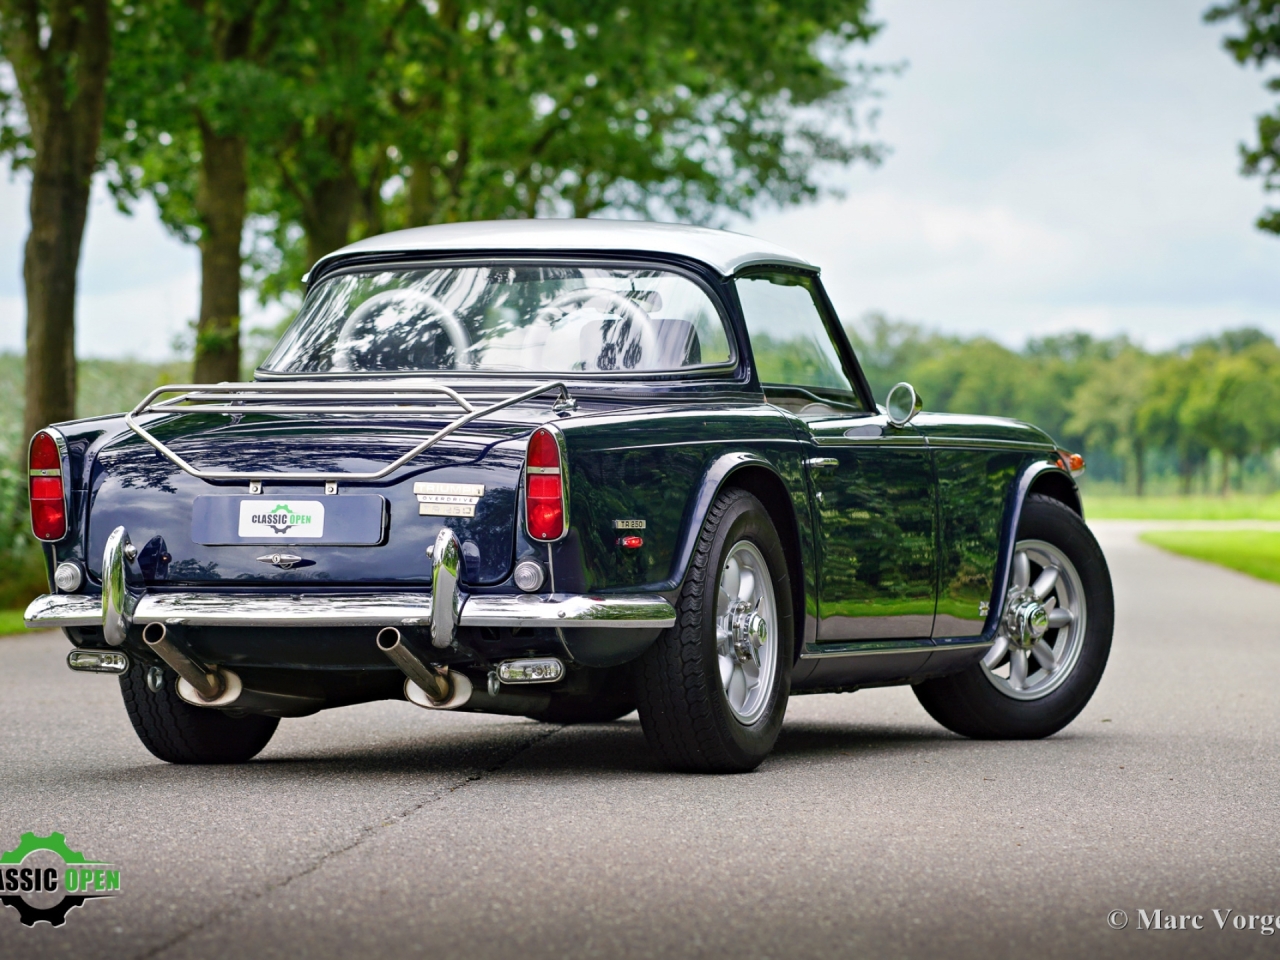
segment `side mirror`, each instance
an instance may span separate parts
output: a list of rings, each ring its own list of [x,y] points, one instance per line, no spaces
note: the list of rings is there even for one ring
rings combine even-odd
[[[891,424],[897,427],[904,427],[922,410],[923,402],[911,384],[904,382],[899,382],[889,391],[886,402],[886,413]]]

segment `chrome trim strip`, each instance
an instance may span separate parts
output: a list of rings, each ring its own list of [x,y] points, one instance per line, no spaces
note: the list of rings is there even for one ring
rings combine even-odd
[[[67,627],[98,626],[102,624],[102,607],[100,598],[96,596],[82,595],[52,594],[36,597],[27,607],[24,613],[24,623],[30,629]]]
[[[924,641],[874,641],[858,644],[859,649],[853,649],[853,645],[840,644],[841,650],[822,650],[818,652],[808,652],[814,645],[807,645],[806,651],[801,654],[800,659],[807,660],[903,653],[963,650],[991,647],[993,640],[985,640],[957,643],[941,643],[931,640]],[[894,647],[887,644],[899,644]]]
[[[171,462],[191,476],[205,480],[375,481],[386,477],[452,433],[479,418],[558,388],[562,399],[568,398],[567,387],[560,381],[545,383],[478,409],[452,388],[436,383],[405,383],[401,381],[384,384],[242,383],[166,385],[152,390],[124,419],[130,429]],[[242,416],[249,413],[272,413],[304,416],[331,413],[351,413],[404,416],[421,412],[419,405],[427,398],[443,395],[457,403],[465,412],[383,468],[366,473],[203,470],[190,465],[134,419],[146,413],[169,414],[216,413]],[[353,398],[371,405],[360,407],[336,407],[262,403],[283,397],[320,400]],[[228,395],[241,402],[211,403],[214,397]],[[155,404],[156,397],[169,393],[182,393],[177,397]]]
[[[149,593],[137,600],[131,622],[140,625],[152,622],[198,626],[319,627],[410,625],[430,628],[433,600],[424,593],[258,595],[226,593]],[[675,623],[675,609],[659,595],[591,596],[558,594],[476,595],[464,600],[458,622],[461,626],[528,627],[591,627],[641,629],[670,627]],[[24,616],[29,627],[95,626],[103,623],[102,609],[96,596],[45,595],[32,602]]]
[[[463,607],[460,622],[462,626],[520,627],[566,627],[666,628],[675,624],[675,609],[659,595],[593,596],[555,594],[545,595],[525,595],[487,595],[471,597]]]
[[[1033,441],[1009,440],[978,438],[948,437],[940,437],[925,435],[925,441],[930,446],[945,448],[1000,449],[1023,450],[1031,452],[1056,452],[1051,443],[1041,443]]]
[[[848,447],[883,446],[900,446],[923,447],[927,445],[924,438],[920,436],[899,436],[887,435],[871,437],[848,437],[843,435],[831,436],[814,435],[813,440],[816,445],[824,447],[843,446]]]
[[[841,642],[817,644],[806,644],[800,659],[825,659],[835,657],[845,657],[932,651],[936,647],[930,638],[914,639],[871,641]]]

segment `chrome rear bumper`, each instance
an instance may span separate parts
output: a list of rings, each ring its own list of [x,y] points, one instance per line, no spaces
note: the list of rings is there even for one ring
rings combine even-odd
[[[141,595],[132,613],[131,622],[140,626],[154,621],[171,625],[268,627],[427,626],[431,622],[432,598],[419,593],[254,595],[239,593],[165,593]],[[576,628],[581,627],[642,629],[670,627],[675,623],[675,610],[659,595],[596,596],[551,594],[508,596],[482,595],[463,598],[458,625],[519,628],[542,627]],[[29,628],[101,626],[105,618],[100,597],[56,594],[38,597],[27,608],[23,619]]]
[[[132,625],[160,624],[219,627],[357,627],[420,626],[429,628],[434,646],[449,647],[457,626],[652,629],[674,625],[675,609],[659,595],[595,596],[554,594],[540,595],[462,595],[458,579],[461,549],[452,530],[442,528],[436,540],[430,594],[402,592],[346,594],[296,593],[288,594],[147,592],[126,530],[119,526],[109,535],[104,552],[101,597],[58,594],[41,596],[29,605],[23,617],[28,628],[102,626],[107,644],[122,645]]]

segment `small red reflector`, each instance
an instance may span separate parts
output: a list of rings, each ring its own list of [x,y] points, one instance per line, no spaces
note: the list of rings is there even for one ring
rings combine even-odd
[[[636,549],[642,547],[644,542],[643,538],[639,536],[625,536],[620,539],[619,543],[623,548],[630,549]]]

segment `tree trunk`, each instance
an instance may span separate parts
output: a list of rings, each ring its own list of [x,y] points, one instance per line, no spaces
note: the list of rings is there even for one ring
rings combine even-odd
[[[219,136],[201,116],[202,155],[195,207],[201,221],[201,297],[196,340],[194,377],[197,382],[235,381],[240,379],[240,343],[241,245],[245,218],[247,185],[246,146],[243,136]]]
[[[1136,489],[1136,495],[1140,497],[1144,496],[1145,490],[1145,468],[1144,447],[1140,444],[1135,444],[1134,449]]]
[[[316,184],[314,191],[313,213],[305,217],[303,226],[306,232],[308,267],[313,266],[322,256],[347,245],[358,201],[359,186],[353,174],[339,178],[325,180]]]
[[[1222,463],[1221,478],[1220,496],[1225,497],[1229,494],[1229,486],[1230,472],[1229,470],[1230,458],[1224,451],[1221,458]]]
[[[332,121],[324,138],[331,170],[336,170],[335,174],[298,185],[302,209],[303,227],[306,233],[308,269],[325,255],[347,244],[360,199],[360,185],[351,167],[357,131],[353,122]]]
[[[23,272],[27,309],[24,431],[26,438],[47,424],[75,417],[75,316],[77,271],[102,126],[110,48],[110,16],[108,0],[58,0],[46,5],[0,0],[0,44],[14,71],[27,116],[34,153],[29,207],[31,228],[25,247]]]
[[[31,231],[25,247],[23,272],[27,307],[24,437],[29,437],[44,425],[74,418],[76,387],[75,332],[76,275],[86,217],[91,173],[81,176],[71,146],[72,133],[63,122],[55,122],[37,147],[30,198]]]

